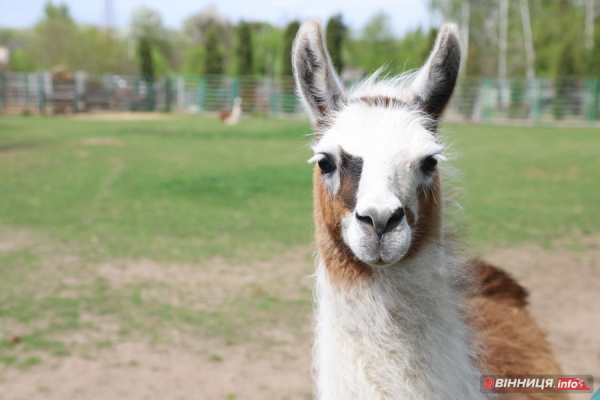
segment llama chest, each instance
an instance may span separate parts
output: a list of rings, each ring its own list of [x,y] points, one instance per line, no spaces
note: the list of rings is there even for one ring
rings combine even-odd
[[[478,390],[479,373],[470,359],[466,333],[461,328],[459,311],[450,304],[441,304],[437,298],[419,302],[419,297],[411,293],[405,296],[386,298],[389,289],[364,287],[361,291],[340,292],[329,284],[325,268],[321,265],[317,274],[316,298],[317,302],[317,321],[315,343],[315,362],[317,374],[317,388],[321,399],[422,399],[445,398],[469,399],[484,398]],[[455,324],[453,318],[459,319]]]

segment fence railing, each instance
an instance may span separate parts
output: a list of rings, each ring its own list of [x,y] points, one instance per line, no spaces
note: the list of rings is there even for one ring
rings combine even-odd
[[[68,79],[54,79],[50,73],[22,73],[0,72],[0,114],[40,113],[50,114],[104,111],[170,111],[198,113],[215,112],[230,108],[235,97],[242,97],[243,112],[274,117],[299,117],[303,115],[302,108],[295,96],[293,78],[273,78],[206,76],[180,76],[160,79],[150,82],[137,75],[103,75],[78,72]],[[502,123],[519,122],[524,123],[565,122],[594,123],[600,114],[599,93],[599,83],[598,79],[572,78],[548,79],[484,79],[462,78],[455,92],[445,118],[456,121],[470,121],[486,123]]]
[[[575,78],[558,78],[556,79],[536,79],[532,80],[520,79],[464,79],[460,81],[447,114],[452,119],[490,123],[500,123],[514,121],[537,123],[552,122],[583,122],[594,123],[599,115],[599,87],[597,79]]]

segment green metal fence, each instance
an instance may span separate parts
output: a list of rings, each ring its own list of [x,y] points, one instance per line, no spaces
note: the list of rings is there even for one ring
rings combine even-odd
[[[557,79],[537,79],[533,80],[519,79],[464,79],[460,81],[448,112],[450,118],[456,120],[490,123],[501,123],[520,122],[533,124],[562,122],[567,123],[595,123],[600,105],[598,99],[598,79],[568,78]]]
[[[211,113],[230,108],[235,97],[242,97],[242,110],[246,113],[285,118],[303,116],[303,111],[295,95],[293,78],[268,78],[213,76],[179,76],[159,79],[149,82],[137,75],[102,75],[77,72],[69,79],[57,80],[49,73],[0,73],[0,113],[9,114],[28,113],[66,113],[106,111],[169,111],[199,113]],[[595,123],[599,115],[599,84],[597,79],[571,78],[526,80],[522,79],[484,79],[462,78],[446,114],[447,119],[455,121],[490,123],[520,123],[533,124],[556,123],[573,123],[586,124]]]

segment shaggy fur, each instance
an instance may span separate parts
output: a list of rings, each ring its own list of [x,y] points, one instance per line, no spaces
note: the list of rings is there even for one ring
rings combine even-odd
[[[478,361],[480,368],[489,374],[504,375],[558,375],[562,373],[553,355],[544,331],[537,325],[526,309],[528,295],[525,289],[503,271],[480,260],[471,260],[467,265],[467,271],[472,277],[472,292],[465,296],[466,309],[470,310],[468,323],[477,334],[473,345],[485,350]],[[548,393],[532,392],[525,394],[506,394],[506,398],[517,399],[548,399]],[[567,395],[563,393],[551,393],[552,399],[568,399]]]
[[[324,169],[316,166],[314,172],[314,217],[318,252],[315,288],[316,318],[314,353],[317,397],[326,400],[447,399],[483,399],[478,378],[485,374],[558,374],[559,370],[541,329],[536,326],[526,310],[527,292],[504,272],[479,261],[465,263],[455,257],[445,224],[441,168],[423,169],[425,160],[444,162],[443,147],[437,134],[439,118],[453,91],[460,64],[460,50],[457,26],[443,25],[430,57],[421,70],[392,79],[380,79],[377,73],[347,92],[342,88],[325,47],[321,25],[316,21],[307,21],[300,29],[294,45],[293,60],[298,92],[315,126],[314,156],[309,162],[329,161]],[[536,399],[545,394],[527,393],[528,398]],[[402,216],[389,225],[393,214]]]

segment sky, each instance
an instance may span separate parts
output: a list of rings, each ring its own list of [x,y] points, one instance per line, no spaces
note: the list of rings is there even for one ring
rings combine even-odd
[[[105,5],[107,1],[112,3],[112,22],[117,27],[126,27],[132,10],[144,5],[161,13],[165,26],[178,29],[186,18],[212,5],[216,6],[219,11],[234,23],[242,19],[252,21],[266,21],[282,27],[294,19],[302,20],[312,17],[318,17],[325,22],[332,15],[341,12],[347,24],[354,30],[360,29],[375,12],[384,11],[390,15],[395,34],[400,36],[408,30],[421,26],[426,28],[439,25],[439,20],[430,15],[426,0],[220,0],[216,1],[192,0],[54,0],[54,4],[61,3],[68,4],[71,14],[77,21],[99,25],[104,25],[106,18]],[[47,0],[0,0],[0,27],[13,27],[22,28],[31,26],[42,17],[44,6]]]

